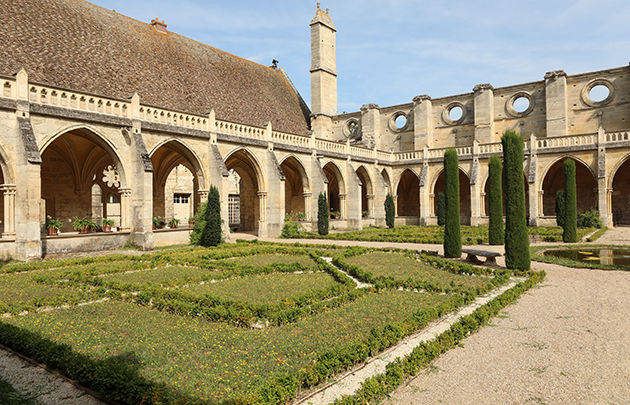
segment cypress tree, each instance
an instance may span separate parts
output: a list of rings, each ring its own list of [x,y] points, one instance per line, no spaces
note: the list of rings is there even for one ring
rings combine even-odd
[[[445,200],[445,196],[442,192],[438,194],[437,205],[437,221],[439,226],[444,226],[445,224],[446,209]]]
[[[329,231],[329,216],[328,203],[326,197],[324,193],[320,193],[318,199],[318,231],[319,235],[328,235]]]
[[[215,186],[211,186],[209,191],[208,200],[205,211],[205,224],[201,235],[200,242],[201,245],[206,247],[219,245],[222,239],[220,201],[219,191]]]
[[[448,149],[444,155],[445,194],[446,211],[444,235],[444,253],[445,257],[454,258],[459,258],[461,255],[461,250],[462,246],[460,228],[459,173],[457,153],[455,149]]]
[[[556,195],[556,203],[555,207],[556,217],[556,222],[558,226],[564,228],[565,218],[565,205],[564,190],[559,190]]]
[[[564,194],[564,214],[563,241],[566,243],[572,243],[577,242],[577,205],[575,163],[573,159],[566,159],[563,165],[563,170],[565,183]]]
[[[393,197],[392,195],[388,193],[385,200],[384,204],[385,212],[386,225],[390,228],[394,228],[395,210],[394,202]]]
[[[502,190],[502,164],[498,156],[492,156],[489,161],[488,195],[489,207],[489,245],[500,245],[504,243],[503,205],[502,204],[503,195]]]
[[[504,159],[503,182],[505,189],[506,211],[505,238],[505,256],[507,269],[526,270],[530,269],[529,237],[526,223],[525,200],[525,193],[523,179],[524,146],[522,136],[513,131],[509,130],[503,134],[502,141]]]

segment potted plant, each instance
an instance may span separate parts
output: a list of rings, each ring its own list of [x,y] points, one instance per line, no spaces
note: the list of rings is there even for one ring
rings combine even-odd
[[[340,217],[341,216],[339,211],[331,211],[330,214],[331,219],[339,219]]]
[[[177,228],[179,223],[179,220],[175,218],[172,218],[168,223],[170,228],[173,229]]]
[[[114,225],[114,221],[110,219],[106,218],[103,218],[102,223],[104,232],[111,232],[112,230],[112,226]]]
[[[88,228],[88,223],[86,218],[81,218],[77,216],[76,215],[73,219],[72,224],[73,229],[81,234],[83,234],[88,233],[89,227]]]
[[[362,218],[367,218],[369,214],[370,213],[366,210],[367,211],[362,211]]]
[[[190,228],[194,228],[195,222],[195,217],[190,217],[188,221],[189,226]]]
[[[162,229],[165,225],[164,221],[163,221],[158,217],[154,217],[152,221],[152,225],[153,229]]]
[[[53,236],[57,235],[59,230],[63,227],[63,223],[59,220],[53,218],[49,216],[47,220],[45,225],[47,229],[48,233],[49,236]]]

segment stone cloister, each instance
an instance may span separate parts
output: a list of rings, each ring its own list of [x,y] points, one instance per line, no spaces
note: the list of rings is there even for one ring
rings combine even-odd
[[[216,51],[226,61],[249,73],[238,80],[199,83],[217,87],[208,100],[187,108],[185,94],[198,94],[199,88],[192,86],[182,90],[183,94],[161,94],[179,89],[141,75],[121,83],[128,95],[109,91],[106,77],[75,85],[68,76],[48,78],[37,63],[24,63],[24,57],[0,64],[0,216],[2,217],[0,255],[4,258],[30,259],[57,252],[120,248],[129,240],[143,249],[186,242],[190,231],[187,218],[179,218],[183,225],[175,229],[152,229],[152,218],[192,217],[212,186],[219,187],[225,236],[231,233],[228,219],[231,195],[238,193],[238,231],[255,233],[260,236],[279,236],[286,214],[298,214],[306,229],[313,227],[317,217],[317,195],[326,193],[335,229],[358,229],[369,225],[384,226],[384,196],[393,193],[398,224],[435,224],[437,196],[443,189],[442,158],[446,148],[456,148],[460,162],[461,223],[475,225],[487,223],[486,198],[489,157],[501,154],[500,135],[509,128],[522,134],[525,142],[524,177],[529,225],[554,225],[555,194],[563,188],[562,161],[569,157],[577,162],[578,210],[598,209],[605,225],[630,224],[630,68],[628,66],[569,76],[562,71],[547,72],[544,80],[500,88],[487,84],[476,85],[471,93],[435,98],[422,94],[409,103],[380,108],[377,104],[365,104],[360,111],[337,114],[336,30],[329,13],[319,9],[311,22],[311,104],[309,109],[282,69],[276,66],[265,67]],[[116,232],[81,234],[72,231],[70,219],[90,215],[93,219],[112,218],[115,220]],[[176,41],[165,25],[124,20],[149,36],[160,47],[162,42]],[[110,11],[82,2],[77,7],[80,16],[63,14],[64,18],[99,19]],[[61,220],[64,225],[59,236],[47,236],[44,225],[47,217]],[[186,196],[187,205],[176,212],[174,196]],[[601,100],[590,93],[595,87],[608,91]],[[48,7],[58,7],[46,0],[37,0]],[[60,13],[78,13],[75,9],[56,10]],[[155,66],[148,66],[144,74],[151,75]],[[39,18],[34,7],[29,12],[32,18]],[[246,82],[252,74],[259,82]],[[29,49],[17,50],[35,57]],[[14,26],[22,27],[18,14]],[[236,92],[242,99],[228,99]],[[248,91],[252,86],[258,86],[255,94]],[[191,71],[198,67],[189,59]]]

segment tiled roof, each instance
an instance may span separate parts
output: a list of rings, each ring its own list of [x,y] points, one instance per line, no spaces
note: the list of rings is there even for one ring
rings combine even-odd
[[[309,112],[280,72],[238,57],[171,32],[163,34],[150,25],[80,0],[2,0],[0,4],[0,74],[13,75],[23,68],[29,73],[29,81],[126,100],[136,91],[140,96],[142,103],[197,114],[207,114],[212,107],[219,119],[260,126],[271,120],[274,130],[305,134],[309,126]]]

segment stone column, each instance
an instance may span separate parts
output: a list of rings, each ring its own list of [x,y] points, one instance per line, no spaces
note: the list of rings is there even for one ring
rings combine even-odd
[[[373,188],[372,192],[373,194],[368,195],[369,200],[368,204],[370,211],[370,216],[374,218],[374,225],[379,226],[385,226],[385,213],[384,202],[389,191],[377,164],[372,165]],[[370,195],[373,197],[370,199]]]
[[[312,198],[312,192],[304,192],[303,194],[304,204],[304,208],[306,219],[306,221],[310,221],[313,219],[312,216],[313,211],[312,206],[313,201]]]
[[[529,226],[537,226],[539,222],[539,217],[542,216],[542,195],[539,197],[539,182],[537,172],[537,147],[538,149],[537,139],[535,135],[531,133],[529,145],[530,145],[529,168],[527,175],[528,192],[529,200]]]
[[[273,150],[273,145],[270,141],[268,145],[268,149],[265,154],[265,168],[262,169],[267,171],[266,180],[266,190],[261,190],[266,192],[264,197],[265,203],[265,213],[264,217],[266,222],[264,227],[260,228],[259,236],[263,236],[276,237],[280,235],[284,224],[285,208],[285,178],[277,159]],[[271,124],[268,129],[271,131]],[[261,207],[263,202],[261,199]]]
[[[488,215],[488,213],[486,211],[485,205],[486,201],[486,194],[483,190],[480,194],[480,212],[482,217],[487,217]]]
[[[4,203],[4,231],[2,235],[3,238],[15,238],[15,206],[16,186],[12,184],[4,184],[0,186],[0,191],[4,192],[3,193]]]
[[[493,87],[490,83],[476,85],[473,90],[474,94],[474,113],[475,135],[475,140],[480,143],[489,143],[494,142],[495,138],[494,123],[494,110]]]
[[[562,136],[567,135],[568,123],[567,84],[566,74],[563,70],[547,72],[544,77],[545,81],[546,113],[546,123],[547,137]]]
[[[473,142],[473,160],[471,165],[470,178],[470,187],[471,209],[471,213],[470,222],[471,226],[476,226],[480,224],[481,220],[481,192],[478,177],[479,168],[478,147],[479,142],[475,139]]]
[[[610,227],[614,227],[614,224],[612,210],[612,199],[613,189],[608,187],[606,195],[607,201],[607,224],[606,226]]]
[[[398,216],[397,199],[397,195],[394,194],[393,196],[394,206],[394,212],[396,218]]]
[[[601,112],[600,115],[600,124],[598,130],[598,178],[598,209],[603,226],[613,227],[612,219],[612,215],[608,215],[612,208],[609,206],[608,189],[608,179],[606,167],[606,147],[605,149],[606,136],[605,131],[602,125]]]
[[[310,172],[309,180],[312,196],[312,200],[310,208],[310,214],[306,214],[312,222],[313,229],[317,229],[318,209],[318,201],[320,193],[323,193],[328,199],[327,189],[328,181],[324,173],[315,149],[313,149],[310,158],[309,172]]]
[[[130,224],[131,208],[130,210],[131,204],[131,188],[121,188],[119,190],[121,197],[121,214],[120,225],[121,229],[126,230],[130,230]]]
[[[424,157],[424,162],[422,167],[422,171],[420,176],[419,189],[419,196],[420,211],[419,225],[431,225],[431,218],[432,196],[428,179],[429,166],[427,161],[428,155],[428,150],[425,146],[423,153]]]
[[[340,197],[340,204],[342,207],[342,218],[346,220],[347,227],[351,229],[361,229],[362,225],[361,219],[362,203],[361,182],[349,158],[346,163],[346,168],[344,178],[345,186],[346,190],[343,199]]]
[[[433,115],[431,97],[427,95],[420,95],[413,98],[414,107],[413,110],[414,134],[414,150],[420,150],[431,145],[431,140],[433,129],[433,122],[432,117]]]
[[[380,111],[377,104],[366,104],[361,107],[361,128],[362,140],[365,145],[370,148],[376,147],[380,147]]]

